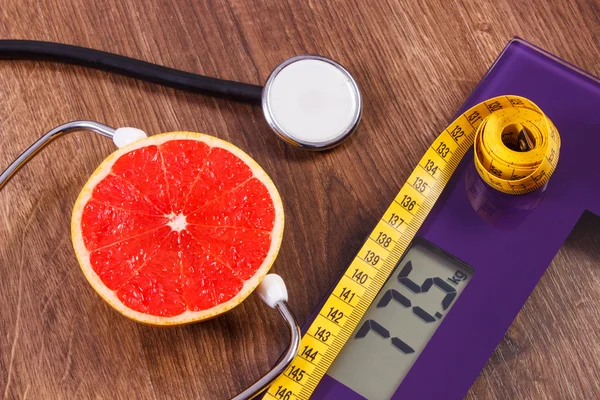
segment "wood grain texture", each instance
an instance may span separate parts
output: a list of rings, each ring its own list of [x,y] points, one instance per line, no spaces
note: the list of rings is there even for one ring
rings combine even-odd
[[[430,143],[450,119],[513,34],[521,36],[596,75],[600,75],[600,4],[593,1],[441,1],[307,1],[97,0],[90,2],[59,0],[3,0],[0,9],[0,37],[51,40],[96,48],[208,75],[254,83],[262,83],[276,64],[295,54],[316,53],[336,59],[353,73],[364,93],[364,118],[358,133],[340,148],[324,153],[309,153],[288,147],[269,131],[259,108],[172,90],[93,70],[41,62],[0,61],[0,169],[45,131],[71,119],[92,119],[115,126],[137,126],[152,134],[177,130],[205,132],[235,143],[256,159],[271,176],[282,194],[286,211],[286,234],[274,270],[288,280],[291,304],[300,321],[305,321],[350,260]],[[233,396],[274,364],[288,338],[274,311],[263,307],[255,295],[225,316],[203,323],[179,328],[161,329],[138,325],[118,315],[93,292],[80,271],[70,245],[69,224],[72,205],[86,178],[112,150],[111,142],[82,132],[65,138],[37,157],[0,193],[0,392],[4,399],[191,399],[223,399]],[[600,220],[590,215],[578,225],[468,394],[468,399],[600,399],[600,329]]]

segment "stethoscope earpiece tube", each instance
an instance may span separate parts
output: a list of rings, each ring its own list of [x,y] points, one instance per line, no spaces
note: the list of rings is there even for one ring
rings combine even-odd
[[[0,174],[0,191],[6,184],[19,170],[23,166],[35,156],[40,151],[52,141],[68,133],[76,131],[87,130],[92,131],[101,135],[112,139],[115,133],[115,129],[95,121],[74,121],[66,123],[55,128],[45,134],[33,144],[10,164],[7,169]]]
[[[237,101],[258,104],[262,101],[262,86],[204,76],[163,66],[124,56],[102,51],[78,46],[51,42],[27,40],[0,40],[0,59],[43,60],[77,65],[107,71],[181,90],[196,92]]]

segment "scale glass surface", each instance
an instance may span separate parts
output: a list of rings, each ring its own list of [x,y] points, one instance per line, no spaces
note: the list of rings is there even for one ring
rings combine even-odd
[[[314,392],[312,399],[460,399],[464,397],[574,226],[586,210],[600,215],[600,176],[596,172],[597,151],[600,147],[600,80],[521,39],[511,40],[459,112],[494,96],[510,94],[526,97],[535,102],[554,123],[561,135],[562,145],[558,167],[544,190],[524,196],[494,194],[474,171],[472,150],[465,156],[407,252]]]

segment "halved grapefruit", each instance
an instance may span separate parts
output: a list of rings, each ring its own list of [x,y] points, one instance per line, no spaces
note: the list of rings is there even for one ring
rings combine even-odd
[[[72,240],[78,260],[87,279],[100,296],[119,312],[136,321],[156,325],[174,325],[195,322],[216,316],[235,307],[253,291],[273,264],[281,243],[284,224],[283,205],[274,184],[257,163],[240,149],[227,142],[207,135],[185,132],[176,132],[149,137],[117,150],[102,163],[86,183],[75,204],[72,216]]]

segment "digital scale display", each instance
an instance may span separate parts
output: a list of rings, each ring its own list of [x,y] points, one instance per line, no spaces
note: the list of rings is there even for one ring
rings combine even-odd
[[[420,240],[413,244],[399,263],[359,323],[356,329],[326,374],[368,399],[390,399],[470,280],[473,275],[473,270],[462,262],[424,241]]]

